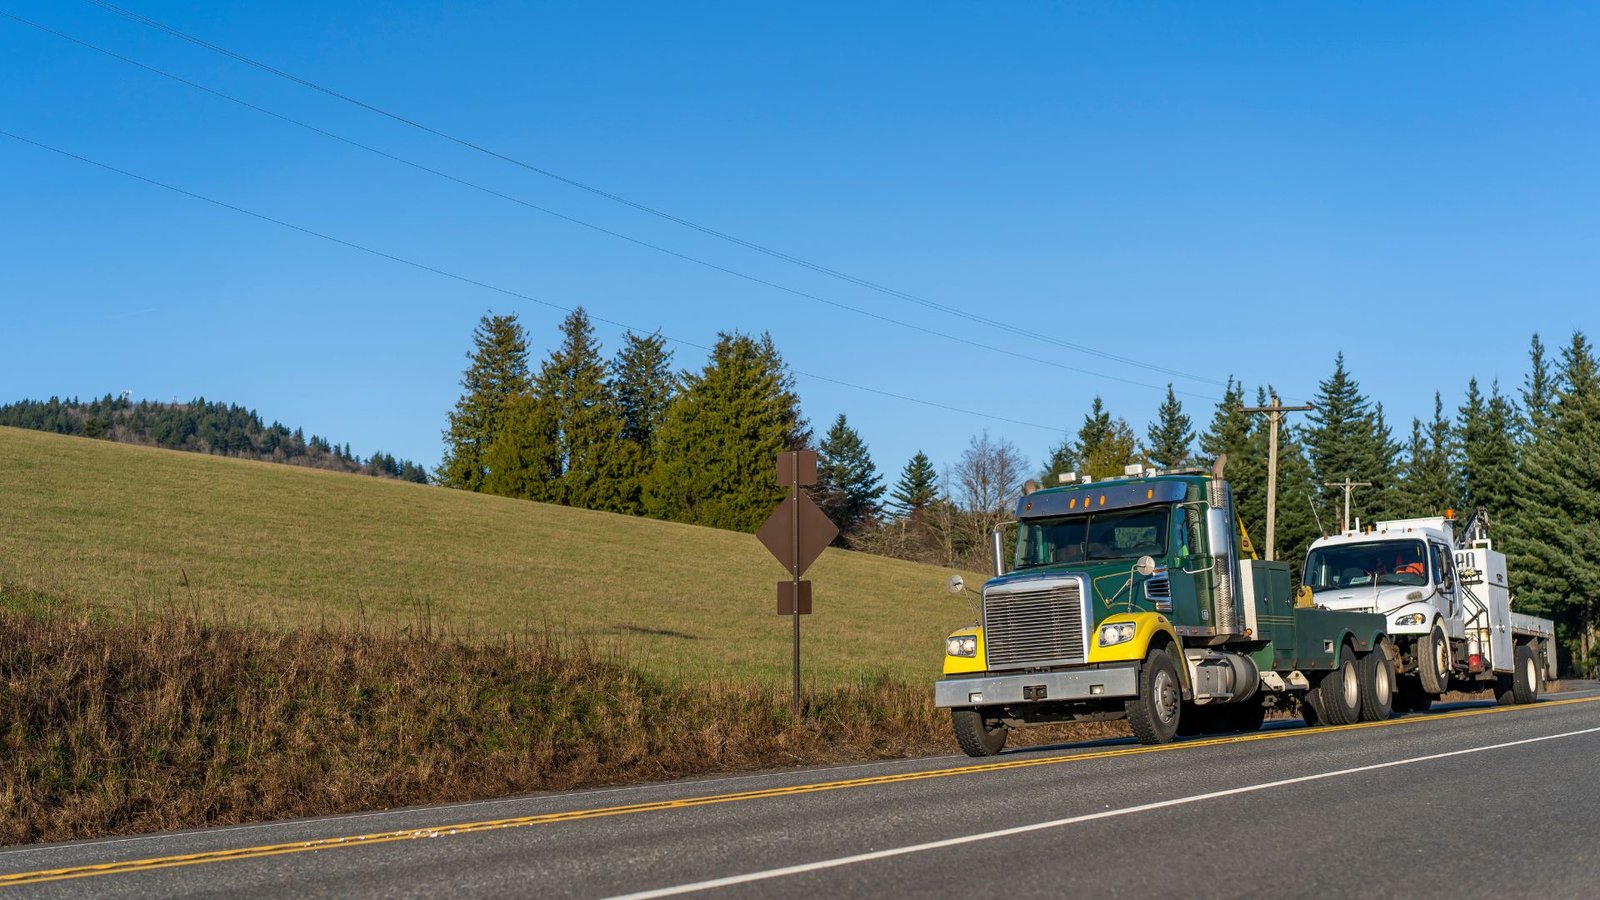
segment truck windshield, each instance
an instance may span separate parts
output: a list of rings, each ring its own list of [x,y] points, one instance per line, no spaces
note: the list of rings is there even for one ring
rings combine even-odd
[[[1427,553],[1424,542],[1416,540],[1395,540],[1350,545],[1319,547],[1309,552],[1304,571],[1304,583],[1316,591],[1385,585],[1425,586],[1429,583]]]
[[[1015,568],[1099,560],[1130,559],[1145,555],[1165,556],[1169,507],[1160,506],[1062,517],[1025,520],[1020,524]]]

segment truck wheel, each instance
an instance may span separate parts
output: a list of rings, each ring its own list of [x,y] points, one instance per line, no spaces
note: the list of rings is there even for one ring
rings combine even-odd
[[[1517,646],[1514,658],[1513,685],[1513,696],[1516,704],[1527,704],[1535,702],[1538,696],[1540,680],[1536,658],[1530,645],[1525,643]]]
[[[1437,622],[1426,636],[1418,639],[1415,648],[1418,675],[1424,692],[1436,696],[1445,693],[1448,689],[1452,665],[1450,645],[1441,623]]]
[[[1138,682],[1138,695],[1126,702],[1125,707],[1131,730],[1141,744],[1163,744],[1172,741],[1179,725],[1182,704],[1182,688],[1174,663],[1166,650],[1157,648],[1151,651],[1146,657],[1140,671]]]
[[[984,757],[998,754],[1005,745],[1009,729],[1003,724],[996,722],[991,726],[980,710],[973,708],[953,708],[952,713],[952,725],[957,740],[963,751],[970,757]]]
[[[1396,674],[1393,660],[1382,646],[1378,646],[1359,660],[1358,667],[1360,687],[1361,717],[1362,721],[1380,721],[1392,717]]]
[[[1321,712],[1329,725],[1337,726],[1353,724],[1360,720],[1361,710],[1361,694],[1360,677],[1348,646],[1340,649],[1337,665],[1333,671],[1325,675],[1319,686]]]
[[[1399,678],[1397,684],[1396,706],[1397,710],[1403,705],[1406,712],[1427,712],[1434,700],[1434,696],[1425,691],[1422,687],[1419,679],[1412,677]]]
[[[1225,713],[1224,718],[1227,724],[1227,730],[1247,733],[1259,731],[1264,723],[1266,715],[1266,708],[1258,701],[1247,701],[1243,703],[1232,704],[1224,708]]]

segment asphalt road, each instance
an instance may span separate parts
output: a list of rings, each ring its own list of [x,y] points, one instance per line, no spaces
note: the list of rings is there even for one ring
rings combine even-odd
[[[1119,741],[1008,752],[989,762],[947,757],[658,784],[151,836],[0,850],[0,895],[80,897],[294,896],[299,897],[592,897],[700,894],[723,897],[1044,896],[1594,897],[1600,872],[1600,691],[1588,685],[1525,708],[1463,703],[1374,725],[1310,729],[1288,722],[1247,737],[1200,739],[1153,749]]]

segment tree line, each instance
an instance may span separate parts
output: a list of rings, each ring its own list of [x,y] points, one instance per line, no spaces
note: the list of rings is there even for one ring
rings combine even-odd
[[[379,450],[364,460],[349,447],[315,434],[307,437],[300,428],[292,431],[277,421],[266,425],[255,410],[233,404],[209,401],[201,397],[186,403],[133,402],[130,397],[107,395],[89,400],[53,398],[46,401],[25,400],[0,406],[0,425],[194,452],[290,464],[425,483],[429,480],[425,467]]]
[[[439,481],[457,488],[745,531],[754,531],[784,494],[773,478],[773,458],[780,449],[813,448],[819,453],[819,482],[811,494],[842,531],[838,543],[861,551],[983,571],[989,565],[989,533],[1010,517],[1024,479],[1053,484],[1067,471],[1100,479],[1120,475],[1130,463],[1162,468],[1209,464],[1224,453],[1239,515],[1259,546],[1264,536],[1269,420],[1242,407],[1266,405],[1278,396],[1272,385],[1248,386],[1232,378],[1201,430],[1171,388],[1142,435],[1095,396],[1079,427],[1050,449],[1037,469],[1013,442],[986,432],[972,437],[959,459],[941,468],[919,450],[886,485],[858,431],[839,413],[819,441],[802,415],[792,376],[769,336],[722,333],[701,368],[679,371],[661,336],[628,333],[614,356],[606,358],[581,308],[561,323],[559,344],[534,372],[528,359],[528,337],[515,316],[485,315],[475,332],[461,398],[450,415]],[[1279,557],[1297,567],[1312,539],[1343,527],[1344,480],[1371,483],[1351,495],[1352,518],[1371,521],[1487,508],[1496,544],[1510,555],[1518,609],[1553,616],[1574,664],[1593,670],[1600,577],[1600,368],[1587,338],[1577,332],[1553,360],[1536,334],[1530,346],[1530,371],[1516,397],[1472,379],[1453,409],[1436,391],[1431,418],[1413,420],[1398,438],[1381,404],[1365,394],[1340,353],[1312,401],[1316,409],[1280,426],[1276,541]]]

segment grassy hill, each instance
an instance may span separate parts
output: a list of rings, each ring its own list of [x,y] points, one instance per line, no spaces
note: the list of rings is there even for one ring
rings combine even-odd
[[[272,626],[370,622],[419,627],[429,622],[485,635],[547,628],[621,650],[634,666],[676,679],[783,681],[789,670],[790,623],[775,615],[774,584],[785,574],[753,536],[328,472],[146,448],[0,427],[0,580],[65,601],[90,603],[108,618],[173,603],[218,619]],[[831,685],[884,672],[915,683],[936,678],[944,634],[971,619],[966,604],[943,593],[946,570],[830,548],[811,570],[817,612],[803,621],[807,681]],[[14,591],[0,603],[19,603]]]

